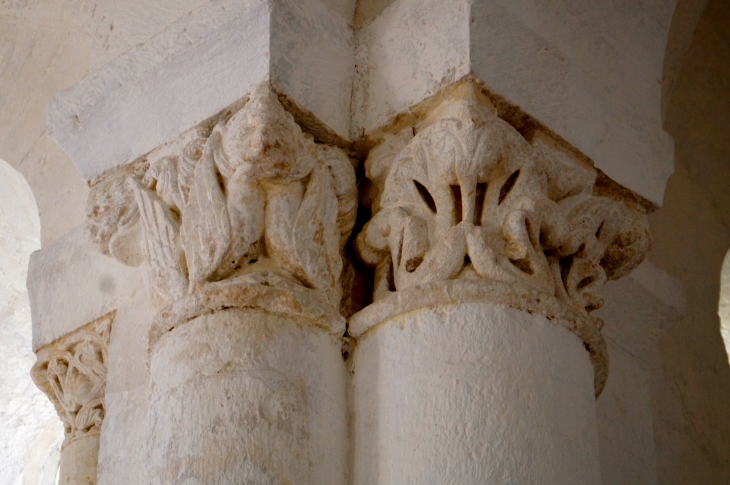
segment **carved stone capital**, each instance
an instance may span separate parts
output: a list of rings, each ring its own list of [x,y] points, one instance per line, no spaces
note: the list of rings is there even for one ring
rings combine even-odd
[[[479,298],[556,318],[560,314],[562,323],[583,338],[592,354],[603,354],[593,360],[597,367],[597,391],[602,388],[606,373],[605,346],[599,331],[601,323],[587,314],[602,305],[601,289],[606,281],[626,275],[642,261],[651,244],[646,215],[615,198],[596,195],[597,171],[585,160],[539,131],[525,137],[501,118],[489,100],[472,83],[467,83],[441,104],[417,130],[408,129],[388,138],[371,152],[366,164],[367,175],[374,184],[373,216],[356,239],[356,248],[362,261],[375,268],[375,304],[351,320],[350,333],[356,336],[367,330],[374,315],[405,311],[416,303],[427,304],[472,301]]]
[[[65,433],[64,446],[79,438],[99,434],[105,414],[104,400],[107,369],[107,358],[111,327],[117,311],[113,311],[42,348],[37,353],[37,360],[31,371],[32,378],[37,387],[43,391],[54,405],[58,414],[64,425]]]
[[[224,113],[208,127],[195,128],[136,162],[107,175],[91,189],[87,211],[87,236],[105,253],[128,265],[143,265],[155,303],[160,309],[178,302],[176,309],[198,304],[224,281],[236,284],[242,290],[255,286],[258,300],[266,287],[293,285],[302,290],[291,294],[317,293],[313,297],[337,309],[342,293],[339,278],[343,266],[341,252],[354,224],[357,210],[357,191],[353,164],[343,150],[315,143],[311,135],[302,132],[292,116],[286,112],[267,83],[261,83],[239,111]],[[241,304],[245,306],[258,305],[254,300]],[[189,307],[181,314],[191,314]],[[304,301],[293,305],[306,306]]]

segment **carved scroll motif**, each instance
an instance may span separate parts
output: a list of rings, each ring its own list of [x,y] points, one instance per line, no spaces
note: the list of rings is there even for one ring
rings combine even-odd
[[[394,291],[443,280],[467,278],[492,280],[507,283],[519,282],[549,295],[553,295],[582,313],[602,306],[601,288],[607,280],[621,277],[640,264],[651,245],[646,216],[616,200],[592,195],[597,174],[595,170],[538,132],[529,141],[499,117],[489,102],[472,97],[451,102],[441,109],[438,119],[413,137],[409,130],[388,139],[370,154],[365,169],[379,192],[372,207],[374,216],[357,238],[356,247],[362,260],[376,269],[375,300],[379,299]]]
[[[31,375],[36,385],[49,397],[64,425],[65,433],[65,444],[78,438],[99,433],[105,415],[104,398],[106,381],[108,348],[112,323],[116,312],[112,312],[44,347],[37,352],[37,360],[31,371]]]
[[[321,294],[331,305],[338,306],[341,294],[339,279],[342,268],[341,250],[354,224],[357,207],[357,193],[353,164],[341,150],[316,144],[283,108],[267,83],[257,86],[244,107],[207,133],[202,129],[191,130],[169,145],[147,156],[148,167],[141,170],[123,169],[93,187],[87,210],[87,236],[105,253],[128,265],[144,265],[158,308],[199,291],[208,283],[258,272],[276,274]]]

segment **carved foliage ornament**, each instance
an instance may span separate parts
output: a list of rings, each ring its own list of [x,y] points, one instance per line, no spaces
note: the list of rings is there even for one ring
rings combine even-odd
[[[93,187],[87,208],[87,237],[105,253],[128,265],[136,266],[144,263],[157,304],[162,307],[198,291],[208,283],[253,273],[277,275],[320,293],[331,305],[338,306],[341,295],[339,279],[342,268],[341,251],[354,224],[357,207],[357,194],[354,169],[348,157],[339,149],[315,144],[311,136],[303,133],[290,114],[285,111],[268,85],[264,82],[254,90],[245,106],[226,121],[218,123],[209,134],[203,129],[191,130],[169,145],[147,156],[148,167],[137,173],[127,170],[113,175]]]
[[[518,282],[558,298],[583,314],[602,305],[601,288],[607,280],[621,277],[640,264],[651,245],[646,216],[627,208],[622,202],[592,195],[596,177],[594,169],[553,144],[546,136],[537,133],[530,142],[499,117],[489,102],[474,96],[445,104],[434,116],[438,119],[414,136],[408,131],[394,136],[372,152],[366,164],[366,171],[380,193],[373,205],[374,216],[357,238],[356,247],[363,261],[376,268],[375,300],[382,298],[391,292],[436,281],[465,278],[494,280],[508,284]]]
[[[30,373],[36,386],[44,392],[54,405],[65,429],[65,444],[78,438],[99,433],[105,414],[104,401],[107,367],[107,355],[112,323],[116,312],[112,312],[44,347],[37,352],[37,360]]]

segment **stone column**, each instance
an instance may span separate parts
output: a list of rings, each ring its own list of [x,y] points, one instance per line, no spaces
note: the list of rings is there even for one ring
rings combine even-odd
[[[37,361],[30,372],[35,383],[48,397],[54,405],[65,427],[65,439],[62,445],[59,479],[59,483],[71,485],[95,485],[97,481],[97,466],[101,426],[105,415],[104,400],[107,355],[112,323],[116,313],[112,312],[68,334],[37,351]]]
[[[238,111],[222,113],[214,122],[193,129],[138,161],[110,172],[92,188],[88,210],[88,237],[105,253],[126,264],[142,266],[151,298],[160,310],[149,329],[149,365],[151,380],[147,474],[149,484],[220,484],[259,483],[334,484],[345,483],[348,452],[346,390],[346,369],[340,353],[346,320],[339,314],[341,253],[355,221],[357,197],[353,164],[341,150],[315,143],[310,135],[305,135],[265,82],[258,86]]]
[[[622,191],[599,186],[597,171],[573,150],[538,130],[524,136],[497,116],[497,110],[472,81],[458,87],[420,123],[390,137],[370,152],[365,168],[374,188],[372,218],[355,240],[360,259],[375,269],[374,303],[350,318],[349,334],[358,340],[351,361],[355,484],[450,483],[511,483],[572,484],[601,483],[595,403],[607,379],[608,359],[599,321],[588,313],[601,305],[600,289],[607,280],[624,276],[641,262],[651,243],[645,214],[622,199]]]

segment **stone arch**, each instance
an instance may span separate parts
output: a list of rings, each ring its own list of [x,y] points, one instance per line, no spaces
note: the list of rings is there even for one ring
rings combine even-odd
[[[3,437],[0,446],[0,457],[4,465],[0,469],[0,482],[16,485],[53,485],[56,479],[61,443],[63,439],[63,427],[47,397],[32,383],[29,373],[35,359],[31,346],[32,334],[30,308],[26,286],[26,279],[30,254],[40,248],[40,220],[35,199],[29,185],[23,176],[0,158],[0,344],[3,369],[0,381],[0,414],[3,418]]]
[[[720,317],[720,330],[725,346],[726,351],[728,354],[728,358],[730,361],[730,251],[727,252],[724,260],[721,272],[720,295],[718,309],[718,313]]]
[[[678,2],[667,47],[662,98],[665,130],[675,139],[675,172],[669,179],[662,208],[649,217],[655,246],[648,259],[680,280],[686,295],[686,310],[682,318],[666,327],[657,348],[659,370],[653,385],[653,412],[659,483],[729,483],[730,469],[726,458],[730,455],[730,421],[726,411],[730,405],[730,367],[718,315],[718,302],[721,292],[721,270],[730,242],[730,141],[727,128],[730,123],[730,85],[725,81],[730,75],[730,37],[726,27],[730,21],[730,5],[725,0],[710,0],[703,11],[701,3],[695,1],[695,20],[681,19],[683,2]],[[672,44],[676,43],[680,24],[685,26],[682,35],[686,44],[680,59],[673,58]]]
[[[700,19],[710,0],[677,0],[667,40],[663,66],[661,105],[662,121],[666,119],[667,112],[672,93],[686,55],[690,47],[694,32]]]

